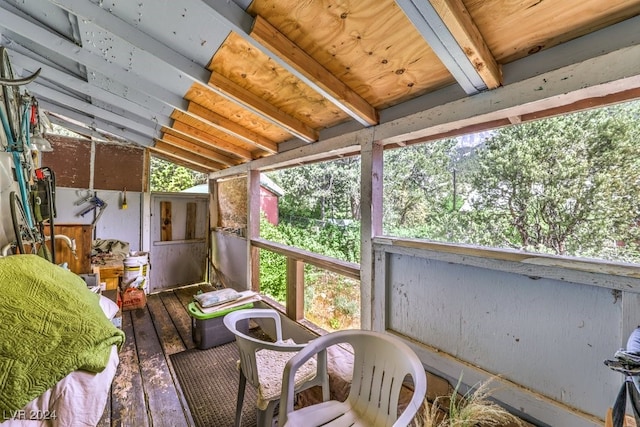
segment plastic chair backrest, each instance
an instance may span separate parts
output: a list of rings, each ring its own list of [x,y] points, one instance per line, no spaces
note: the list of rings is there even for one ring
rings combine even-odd
[[[239,351],[241,368],[248,382],[255,387],[259,387],[258,370],[255,355],[256,351],[263,349],[268,349],[276,351],[297,351],[303,348],[305,344],[289,344],[283,342],[282,328],[280,315],[276,310],[270,309],[243,309],[226,314],[223,320],[225,325],[235,336]],[[245,334],[236,327],[237,323],[242,320],[255,319],[271,319],[275,322],[276,342],[264,341]]]
[[[325,335],[314,340],[289,361],[284,372],[281,405],[281,417],[278,425],[285,425],[288,414],[293,411],[293,403],[290,379],[298,367],[315,354],[336,344],[347,343],[353,347],[354,357],[353,380],[346,402],[371,425],[398,426],[405,426],[409,424],[421,406],[426,392],[426,376],[423,365],[415,353],[402,341],[388,334],[369,331],[353,330],[344,330]],[[402,414],[398,417],[397,410],[399,397],[403,382],[407,375],[412,376],[414,392],[411,400]],[[313,426],[313,420],[309,419],[309,426]]]

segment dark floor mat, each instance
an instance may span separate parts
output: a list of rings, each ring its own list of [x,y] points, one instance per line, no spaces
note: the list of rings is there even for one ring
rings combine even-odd
[[[170,356],[171,361],[197,427],[232,427],[234,424],[239,375],[236,364],[239,357],[236,342],[204,350],[194,349],[174,354]],[[256,427],[256,391],[251,385],[247,384],[245,393],[241,427]]]

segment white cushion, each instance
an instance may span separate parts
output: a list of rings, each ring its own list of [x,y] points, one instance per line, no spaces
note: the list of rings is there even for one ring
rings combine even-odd
[[[100,294],[99,304],[104,313],[109,320],[113,319],[117,313],[119,309],[118,305],[110,299]]]

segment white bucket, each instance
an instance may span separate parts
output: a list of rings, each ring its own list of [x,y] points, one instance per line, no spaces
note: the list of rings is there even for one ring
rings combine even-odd
[[[124,268],[122,280],[122,286],[125,290],[130,287],[137,287],[142,289],[148,294],[148,254],[144,252],[132,252],[132,254],[123,260],[123,264]]]
[[[148,264],[148,253],[144,252],[133,252],[123,260],[123,262],[125,267],[133,267]]]

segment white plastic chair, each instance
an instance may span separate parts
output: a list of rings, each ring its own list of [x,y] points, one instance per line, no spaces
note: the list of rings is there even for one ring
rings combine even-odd
[[[355,330],[345,330],[328,334],[313,340],[287,363],[284,371],[279,420],[278,426],[295,427],[307,427],[329,425],[333,427],[350,426],[374,427],[383,426],[405,427],[410,423],[422,404],[426,393],[427,380],[424,368],[419,358],[407,345],[398,339],[387,334],[369,331]],[[344,402],[332,400],[294,410],[293,405],[293,377],[297,370],[315,354],[323,352],[329,347],[342,343],[349,343],[354,349],[353,377],[349,395]],[[413,378],[414,393],[406,409],[398,417],[398,401],[403,382],[408,374]]]
[[[223,320],[226,327],[235,334],[240,356],[240,371],[235,423],[236,427],[240,426],[245,387],[247,381],[258,390],[257,413],[257,427],[272,427],[274,408],[280,401],[282,373],[285,365],[289,359],[305,346],[305,344],[296,344],[291,340],[283,341],[280,315],[276,310],[268,309],[245,309],[232,312],[226,315]],[[326,353],[322,352],[316,359],[309,359],[302,367],[300,374],[296,376],[294,390],[298,392],[316,385],[322,386],[323,400],[329,400],[329,386],[326,363]],[[259,319],[271,319],[275,322],[276,342],[264,341],[247,335],[237,329],[236,324],[240,321]]]

